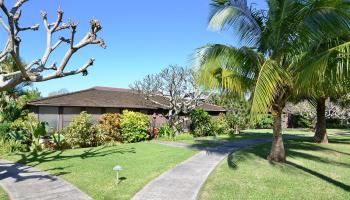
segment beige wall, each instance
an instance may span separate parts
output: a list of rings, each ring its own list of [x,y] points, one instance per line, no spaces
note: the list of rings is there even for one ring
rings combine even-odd
[[[58,107],[52,107],[44,106],[40,106],[38,109],[38,118],[40,121],[44,121],[48,122],[50,127],[57,129],[58,129],[57,124],[58,126]]]

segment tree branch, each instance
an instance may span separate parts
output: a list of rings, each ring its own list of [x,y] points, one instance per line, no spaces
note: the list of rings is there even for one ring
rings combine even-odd
[[[97,33],[103,28],[98,20],[91,20],[90,25],[91,25],[91,29],[77,45],[74,45],[77,26],[77,23],[73,23],[70,19],[68,23],[62,23],[64,12],[59,8],[57,12],[57,17],[54,23],[49,24],[47,17],[47,13],[41,10],[41,15],[47,34],[46,42],[47,44],[44,54],[40,60],[35,60],[30,64],[25,66],[20,59],[20,47],[21,39],[18,35],[19,31],[34,30],[34,31],[39,29],[39,25],[37,24],[33,26],[25,27],[20,27],[19,22],[22,14],[20,7],[29,0],[17,0],[9,13],[9,11],[4,4],[4,0],[0,0],[0,7],[9,20],[7,24],[0,15],[0,26],[3,26],[10,36],[7,41],[4,50],[0,54],[0,62],[3,62],[10,55],[15,65],[19,70],[17,71],[5,74],[0,74],[0,91],[13,87],[26,80],[33,82],[40,82],[63,77],[81,73],[85,76],[88,74],[87,69],[94,64],[94,59],[90,59],[86,64],[79,68],[71,71],[65,71],[65,69],[73,55],[80,49],[91,44],[98,44],[105,49],[105,42],[101,39],[97,37]],[[55,61],[54,60],[50,66],[46,66],[48,60],[52,52],[56,50],[63,42],[68,43],[70,47],[69,47],[58,68]],[[71,35],[70,40],[62,37],[52,46],[52,35],[56,32],[71,28]],[[50,70],[55,70],[55,72],[47,75],[44,73]]]

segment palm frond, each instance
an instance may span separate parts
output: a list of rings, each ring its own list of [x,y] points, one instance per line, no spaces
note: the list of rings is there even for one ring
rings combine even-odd
[[[297,74],[295,82],[295,86],[297,90],[302,90],[301,93],[313,95],[318,95],[320,90],[324,92],[332,93],[345,89],[341,86],[343,85],[347,88],[350,77],[350,42],[344,42],[346,43],[341,43],[333,47],[327,49],[323,51],[319,51],[316,53],[311,51],[303,56],[303,57],[296,65]]]
[[[238,40],[242,40],[251,45],[256,45],[260,39],[261,31],[261,21],[256,21],[262,17],[258,18],[259,12],[252,12],[248,6],[246,0],[237,1],[235,0],[214,0],[212,4],[212,13],[209,22],[208,28],[215,31],[219,31],[233,29],[236,31],[239,36]]]
[[[214,88],[229,92],[235,92],[243,95],[244,93],[253,88],[256,74],[259,70],[259,66],[263,59],[263,56],[258,54],[256,51],[246,47],[238,48],[234,48],[230,46],[217,44],[210,44],[198,49],[195,67],[199,75],[198,82],[202,85],[209,88]]]
[[[260,114],[265,114],[271,106],[279,92],[277,91],[282,91],[284,86],[290,84],[290,76],[287,70],[280,66],[276,61],[270,59],[265,61],[261,68],[257,78],[254,93],[252,104],[251,113],[253,119],[257,117]]]

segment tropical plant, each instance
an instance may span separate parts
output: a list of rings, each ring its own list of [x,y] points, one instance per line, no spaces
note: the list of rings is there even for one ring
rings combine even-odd
[[[313,49],[314,45],[333,38],[337,38],[345,33],[349,33],[349,1],[337,0],[323,0],[319,1],[311,0],[300,1],[292,0],[267,0],[268,11],[260,10],[248,6],[246,0],[213,0],[211,5],[212,11],[209,23],[210,28],[220,31],[233,29],[244,46],[237,48],[229,45],[213,44],[206,45],[198,50],[195,69],[199,72],[199,81],[202,85],[212,88],[220,88],[223,92],[236,93],[243,96],[249,92],[253,94],[251,112],[252,119],[271,111],[274,121],[272,146],[268,159],[274,161],[285,161],[285,152],[282,137],[282,111],[287,101],[295,91],[294,89],[297,78],[304,85],[313,84],[313,80],[318,79],[327,68],[327,64],[333,54],[339,55],[339,63],[337,60],[337,73],[331,78],[335,79],[339,76],[347,76],[349,71],[346,65],[349,55],[350,43],[341,41],[334,46],[316,54],[309,54]]]
[[[11,131],[9,134],[11,138],[15,140],[22,141],[22,143],[26,143],[29,144],[32,151],[36,151],[41,149],[39,143],[40,136],[41,137],[47,136],[46,135],[48,127],[48,123],[46,122],[40,122],[34,113],[29,113],[28,115],[18,119],[14,121],[11,125]]]
[[[350,80],[347,78],[349,74],[348,69],[344,69],[343,67],[347,68],[349,55],[346,50],[344,51],[343,47],[338,47],[345,45],[350,39],[346,31],[337,37],[329,38],[319,43],[314,43],[310,47],[310,51],[303,56],[308,57],[314,57],[314,60],[300,63],[305,67],[299,67],[296,81],[295,88],[299,95],[309,97],[310,101],[315,105],[316,111],[316,120],[314,140],[317,143],[328,143],[328,139],[326,127],[326,100],[329,98],[337,99],[349,92],[350,88]],[[334,48],[337,50],[335,51],[328,50]],[[315,68],[320,68],[320,70],[315,70]],[[343,73],[347,76],[344,76],[340,73]]]
[[[148,116],[142,113],[129,111],[125,110],[121,116],[121,131],[123,139],[123,142],[131,143],[136,142],[143,141],[147,139],[148,139],[149,135],[148,134],[150,127],[150,120]]]
[[[166,123],[167,124],[162,125],[159,129],[158,133],[158,137],[162,138],[171,139],[175,139],[173,138],[177,135],[176,134],[174,130],[170,125]]]

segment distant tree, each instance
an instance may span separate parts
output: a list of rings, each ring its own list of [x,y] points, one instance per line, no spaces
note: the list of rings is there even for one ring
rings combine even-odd
[[[48,96],[54,96],[58,95],[65,94],[69,93],[69,90],[65,88],[63,88],[57,91],[54,91],[49,93]]]
[[[179,115],[182,113],[187,115],[206,99],[206,95],[204,93],[197,85],[192,71],[186,68],[174,65],[170,65],[159,73],[155,74],[147,75],[142,81],[137,81],[129,87],[139,93],[144,94],[147,99],[160,106],[168,110],[167,116],[169,120],[169,124],[176,130],[177,125],[183,123],[184,119],[180,119]]]
[[[20,9],[28,0],[17,0],[13,6],[9,9],[5,4],[5,0],[0,0],[0,6],[2,13],[0,17],[0,24],[7,33],[8,35],[7,39],[3,42],[5,45],[4,50],[0,52],[0,91],[4,91],[15,87],[24,82],[41,82],[53,79],[60,78],[81,73],[87,76],[87,70],[94,62],[93,58],[89,59],[87,63],[79,68],[70,71],[66,71],[65,68],[74,54],[80,49],[91,44],[98,44],[105,49],[105,44],[103,40],[97,37],[97,33],[102,29],[100,22],[94,19],[90,21],[91,27],[90,31],[78,42],[76,42],[76,37],[77,23],[70,20],[66,23],[63,23],[63,12],[60,8],[57,13],[57,18],[52,24],[48,20],[47,13],[43,11],[41,13],[44,27],[47,33],[46,36],[47,46],[45,51],[40,59],[34,59],[28,64],[23,63],[21,59],[20,49],[21,43],[21,36],[23,32],[28,30],[37,31],[39,28],[39,24],[27,27],[20,26],[20,20],[22,12]],[[68,49],[60,63],[58,66],[55,60],[50,64],[47,63],[51,55],[62,43],[68,43]],[[71,30],[70,38],[60,37],[56,43],[52,42],[54,34],[58,32],[67,29]],[[2,63],[8,63],[5,65]]]

